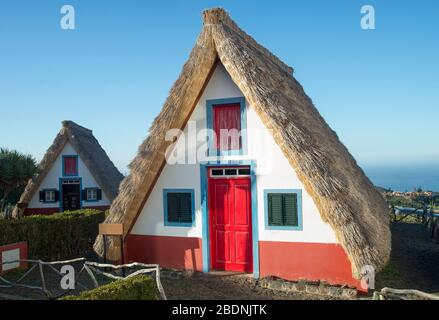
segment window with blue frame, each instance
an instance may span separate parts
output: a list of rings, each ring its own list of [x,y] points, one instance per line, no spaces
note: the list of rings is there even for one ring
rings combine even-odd
[[[265,190],[264,192],[266,227],[270,229],[302,230],[302,209],[301,190]]]
[[[245,97],[239,97],[237,98],[232,98],[211,100],[207,100],[207,127],[209,134],[209,156],[215,155],[218,156],[225,155],[242,154],[246,154],[246,147],[247,143],[246,138],[246,112]]]
[[[165,225],[170,226],[194,226],[195,210],[194,189],[164,189],[163,193],[164,205],[164,221]]]
[[[63,156],[63,161],[62,165],[63,171],[63,176],[78,176],[79,172],[79,165],[78,156],[76,155],[65,155],[67,156]]]

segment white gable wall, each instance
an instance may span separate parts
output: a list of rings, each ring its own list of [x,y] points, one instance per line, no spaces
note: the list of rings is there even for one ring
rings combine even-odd
[[[257,160],[257,174],[258,228],[259,240],[268,241],[331,243],[337,243],[335,233],[329,225],[323,222],[317,208],[280,149],[277,145],[269,132],[247,101],[247,128],[248,154],[241,156],[226,156],[226,160]],[[202,226],[200,168],[200,164],[179,164],[173,165],[167,164],[163,170],[153,190],[133,228],[132,234],[189,237],[202,238]],[[302,189],[302,212],[303,230],[267,230],[265,226],[264,189]],[[163,195],[163,189],[176,189],[174,188],[195,189],[195,227],[181,227],[165,226],[164,222]],[[197,132],[206,128],[206,100],[244,97],[223,66],[219,64],[208,84],[190,119],[196,123]],[[202,146],[203,142],[199,142],[188,153],[193,153]],[[185,128],[185,135],[187,138],[188,128]],[[273,156],[267,158],[267,154]]]
[[[59,179],[63,178],[62,165],[62,158],[64,155],[79,155],[70,143],[68,142],[56,160],[53,166],[42,182],[29,204],[28,208],[59,208],[60,204],[59,203],[43,203],[39,201],[39,191],[46,189],[54,189],[59,190]],[[102,189],[97,183],[89,170],[79,156],[78,157],[79,160],[78,165],[79,177],[65,177],[71,179],[82,178],[82,189],[89,188],[98,188]],[[83,207],[100,206],[109,206],[111,204],[104,192],[102,192],[102,200],[97,202],[83,202]]]

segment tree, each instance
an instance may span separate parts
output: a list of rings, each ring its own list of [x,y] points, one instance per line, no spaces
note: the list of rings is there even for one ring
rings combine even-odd
[[[2,195],[0,199],[0,211],[3,211],[5,204],[6,206],[7,199],[14,191],[25,186],[28,181],[37,171],[37,167],[35,159],[30,155],[22,154],[16,151],[0,148],[0,190]]]

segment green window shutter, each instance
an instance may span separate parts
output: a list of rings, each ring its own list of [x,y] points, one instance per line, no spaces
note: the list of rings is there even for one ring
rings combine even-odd
[[[167,208],[168,222],[181,223],[192,223],[192,193],[167,193]]]
[[[295,193],[291,193],[287,194],[282,194],[283,212],[283,225],[286,226],[298,226],[298,215],[297,198],[297,194]]]
[[[268,194],[268,217],[269,225],[272,226],[282,226],[283,224],[282,209],[282,194],[274,193],[270,194]]]
[[[39,191],[39,200],[40,202],[44,202],[46,201],[45,196],[45,192],[43,191]]]
[[[102,199],[102,189],[97,189],[97,201],[101,201]]]
[[[180,203],[179,212],[179,218],[180,222],[185,223],[192,223],[192,205],[191,194],[189,193],[180,193],[179,196],[179,205]]]
[[[178,215],[178,207],[179,207],[178,203],[178,199],[177,194],[173,193],[168,193],[167,196],[167,206],[168,222],[179,222]]]

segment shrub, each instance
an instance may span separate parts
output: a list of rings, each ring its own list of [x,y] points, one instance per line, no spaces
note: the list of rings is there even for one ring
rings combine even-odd
[[[29,250],[28,254],[30,259],[39,259],[48,261],[53,260],[57,260],[82,256],[86,253],[91,251],[93,244],[98,233],[98,225],[104,221],[106,213],[94,210],[79,210],[79,211],[59,213],[49,216],[30,216],[19,219],[7,220],[0,220],[0,245],[4,245],[23,241],[27,241]]]
[[[61,300],[156,300],[157,298],[156,291],[157,293],[155,281],[151,277],[144,275],[139,275],[125,280],[119,280],[92,290],[83,292],[78,296],[67,296],[60,299]]]

